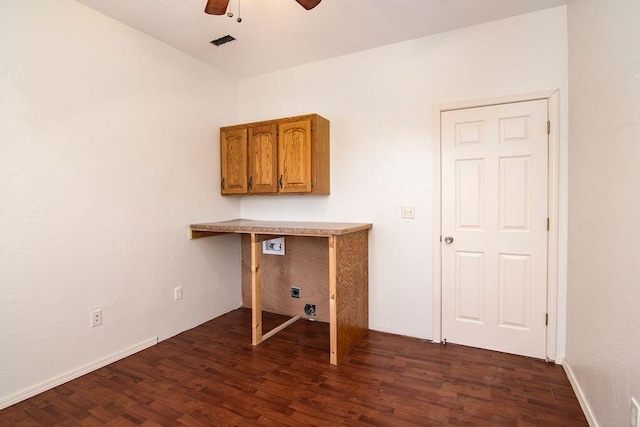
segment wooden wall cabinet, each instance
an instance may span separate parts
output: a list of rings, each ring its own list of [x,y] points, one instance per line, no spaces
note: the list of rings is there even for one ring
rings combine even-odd
[[[222,195],[267,194],[307,194],[328,195],[330,191],[330,178],[329,121],[316,114],[307,115],[225,127],[221,128],[221,191]]]

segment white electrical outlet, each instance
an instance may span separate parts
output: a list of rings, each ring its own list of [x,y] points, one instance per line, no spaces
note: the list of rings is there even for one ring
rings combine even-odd
[[[102,324],[102,311],[103,310],[99,309],[98,310],[94,310],[91,314],[91,326],[94,327],[98,326]]]
[[[414,219],[415,217],[415,207],[413,206],[402,206],[401,209],[401,218],[406,219]]]
[[[633,427],[640,427],[640,406],[635,398],[631,397],[631,419],[630,426]]]
[[[281,255],[285,255],[285,238],[284,237],[263,241],[263,254]]]
[[[182,299],[182,287],[175,287],[174,290],[174,300],[176,301]]]

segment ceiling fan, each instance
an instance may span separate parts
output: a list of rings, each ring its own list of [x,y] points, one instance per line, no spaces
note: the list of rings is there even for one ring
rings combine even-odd
[[[229,0],[208,0],[205,9],[205,13],[213,15],[224,15],[226,11],[228,6]],[[307,10],[311,9],[318,5],[322,0],[294,0]]]

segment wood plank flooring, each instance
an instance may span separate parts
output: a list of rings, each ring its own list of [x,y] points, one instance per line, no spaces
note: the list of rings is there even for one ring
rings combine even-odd
[[[299,321],[255,348],[250,343],[251,312],[246,309],[238,309],[127,358],[0,411],[0,426],[53,426],[58,425],[109,426],[216,426],[235,425],[300,426],[304,425],[397,426],[588,426],[562,367],[538,360],[449,344],[438,345],[422,340],[372,331],[362,340],[340,366],[329,365],[329,328],[327,323]],[[281,316],[264,313],[265,331],[282,322]]]

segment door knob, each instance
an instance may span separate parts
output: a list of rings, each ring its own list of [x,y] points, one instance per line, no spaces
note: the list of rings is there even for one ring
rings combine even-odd
[[[450,244],[454,241],[454,238],[452,236],[448,236],[444,238],[445,243]]]

